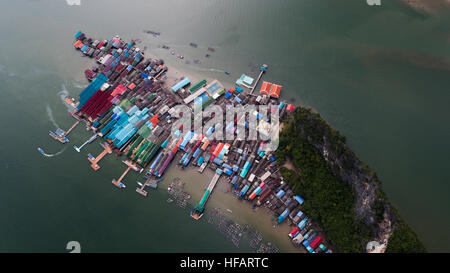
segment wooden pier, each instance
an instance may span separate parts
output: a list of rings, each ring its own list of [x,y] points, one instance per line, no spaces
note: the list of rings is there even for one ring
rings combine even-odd
[[[260,69],[260,73],[253,87],[251,88],[250,93],[251,94],[252,94],[254,90],[257,86],[265,71],[266,73],[268,66],[267,64],[263,64]]]
[[[88,144],[94,141],[98,136],[99,135],[95,134],[92,136],[79,147],[75,145],[74,144],[74,149],[78,152],[80,152],[83,147]]]
[[[75,123],[66,131],[65,131],[60,128],[59,128],[54,132],[50,131],[49,134],[51,137],[60,142],[64,144],[65,143],[69,142],[69,140],[67,137],[72,130],[80,123],[80,120],[77,119]]]
[[[96,171],[101,168],[100,167],[98,164],[99,161],[107,154],[111,154],[112,152],[112,150],[108,143],[103,143],[105,144],[101,144],[104,148],[104,149],[95,159],[91,159],[89,156],[88,159],[92,164],[91,165],[91,167]]]
[[[141,170],[141,168],[137,167],[135,164],[130,161],[126,160],[127,161],[121,161],[124,163],[128,166],[127,168],[122,174],[118,180],[114,179],[113,178],[112,183],[116,186],[120,188],[124,188],[126,187],[125,184],[122,183],[123,178],[127,175],[128,172],[132,169],[137,172]]]
[[[76,120],[76,122],[65,132],[64,136],[67,136],[80,122],[80,120]]]
[[[136,192],[144,196],[145,197],[147,197],[148,193],[145,189],[144,191],[144,189],[146,185],[147,184],[143,184],[143,186],[139,188],[140,187],[136,188]]]

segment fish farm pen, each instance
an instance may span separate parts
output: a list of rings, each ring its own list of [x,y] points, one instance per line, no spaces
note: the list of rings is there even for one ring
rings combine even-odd
[[[253,227],[246,225],[241,225],[235,222],[228,217],[226,215],[223,211],[217,208],[213,208],[210,212],[208,223],[216,226],[216,230],[218,230],[221,234],[223,236],[230,240],[235,246],[239,248],[242,241],[246,241],[249,242],[249,246],[257,253],[275,253],[279,252],[278,248],[273,244],[271,242],[267,242],[267,244],[262,243],[263,239],[262,234]]]
[[[203,197],[190,212],[192,218],[199,220],[203,215],[209,199],[219,181],[227,181],[233,194],[238,198],[251,202],[255,206],[264,206],[275,213],[274,224],[287,223],[299,229],[293,239],[308,235],[311,219],[301,212],[302,197],[294,195],[282,178],[273,151],[266,149],[270,142],[261,140],[217,140],[214,136],[219,129],[228,134],[236,134],[241,131],[246,132],[252,115],[256,118],[259,133],[270,137],[272,121],[275,125],[279,121],[271,118],[273,112],[279,112],[280,119],[289,114],[296,108],[290,104],[280,100],[281,85],[263,82],[259,94],[252,94],[268,69],[266,64],[259,67],[260,73],[256,81],[244,75],[230,88],[226,88],[217,80],[208,83],[206,78],[192,84],[187,76],[173,80],[167,77],[168,68],[161,59],[145,58],[145,52],[137,46],[136,40],[126,41],[117,36],[105,40],[89,38],[81,31],[77,31],[73,47],[83,55],[91,58],[97,63],[85,71],[85,75],[90,84],[79,94],[78,99],[67,97],[66,101],[75,109],[70,114],[76,121],[67,131],[59,128],[56,132],[50,132],[51,136],[62,143],[69,143],[68,134],[81,122],[94,134],[82,145],[73,147],[79,152],[100,137],[103,150],[96,158],[89,153],[87,158],[94,170],[98,170],[100,160],[108,155],[121,157],[125,168],[118,179],[112,179],[112,184],[121,189],[126,187],[125,177],[131,170],[143,175],[144,183],[138,182],[137,193],[148,197],[148,188],[155,189],[162,180],[167,169],[173,162],[183,168],[191,164],[201,172],[208,168],[216,173],[206,188]],[[212,126],[213,117],[194,116],[194,123],[199,120],[206,130],[196,133],[190,124],[183,123],[176,109],[180,104],[194,109],[199,107],[203,110],[213,105],[220,107],[225,112],[230,106],[263,105],[271,106],[269,115],[255,110],[240,118],[230,122],[222,118],[223,128],[216,123]],[[249,233],[252,248],[257,252],[277,252],[276,247],[271,244],[261,245],[262,236],[249,227],[241,227],[216,210],[211,210],[211,221],[216,224],[218,230],[239,247],[242,234]],[[168,202],[174,202],[184,209],[190,196],[183,189],[183,182],[177,179],[170,184]],[[331,251],[320,246],[314,249],[305,247],[310,253]],[[149,34],[160,35],[152,31],[145,31]],[[208,48],[212,53],[216,49]]]

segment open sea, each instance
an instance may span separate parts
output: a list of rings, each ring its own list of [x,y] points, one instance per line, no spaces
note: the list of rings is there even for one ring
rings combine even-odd
[[[365,0],[216,0],[164,1],[142,0],[80,0],[80,5],[68,5],[78,1],[52,0],[0,0],[0,252],[68,252],[65,245],[70,241],[79,241],[84,252],[252,252],[252,248],[244,244],[238,249],[203,218],[199,222],[191,220],[188,211],[166,202],[168,195],[163,188],[151,192],[148,199],[135,194],[134,183],[140,176],[131,172],[124,181],[129,186],[121,192],[111,184],[111,179],[120,175],[126,166],[115,156],[104,157],[99,172],[91,171],[85,153],[97,154],[102,150],[97,141],[85,147],[82,153],[76,153],[71,146],[83,143],[91,135],[80,125],[69,136],[71,143],[63,145],[48,137],[48,131],[60,127],[66,130],[73,122],[61,100],[61,94],[78,95],[87,84],[83,71],[94,63],[73,49],[74,35],[79,29],[95,39],[107,39],[116,34],[126,39],[141,39],[147,53],[163,58],[168,65],[188,74],[218,79],[228,87],[243,73],[256,78],[260,64],[266,63],[270,67],[263,79],[283,85],[282,98],[295,104],[313,107],[347,138],[349,145],[363,161],[376,170],[390,199],[432,252],[450,252],[450,175],[448,171],[450,148],[450,10],[440,10],[430,15],[415,11],[397,0],[383,1],[381,6],[368,6]],[[295,251],[286,243],[287,233],[272,235],[280,230],[261,227],[267,238],[285,252]],[[159,37],[145,34],[144,30],[160,31]],[[201,182],[188,176],[185,183],[192,184]],[[175,51],[175,56],[160,46],[165,44]],[[45,157],[36,150],[40,147],[52,157]],[[247,222],[247,217],[243,214],[236,221]],[[194,187],[201,192],[192,196],[200,196],[204,186]],[[207,52],[208,47],[214,47],[216,52]],[[177,54],[184,55],[183,61],[176,58]],[[198,44],[197,48],[189,46],[190,42]]]

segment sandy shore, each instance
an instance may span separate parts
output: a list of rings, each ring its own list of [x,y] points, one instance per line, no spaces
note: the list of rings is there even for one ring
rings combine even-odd
[[[401,0],[401,1],[415,9],[420,11],[424,11],[428,13],[434,13],[440,9],[441,8],[450,7],[450,0]]]
[[[178,59],[175,55],[164,56],[168,53],[159,55],[154,53],[162,49],[146,49],[145,54],[146,58],[151,57],[149,58],[163,59],[168,69],[165,80],[167,85],[171,86],[179,81],[183,77],[188,77],[191,81],[192,84],[202,79],[206,79],[208,83],[216,79],[212,77],[205,75],[206,73],[196,69],[204,69],[195,64],[186,65],[192,67],[181,68],[183,65],[184,67],[183,60]],[[227,86],[234,86],[231,79],[226,82],[219,80],[227,89]],[[161,53],[165,53],[163,50]]]
[[[242,225],[248,224],[256,228],[264,237],[263,242],[272,242],[279,248],[280,252],[287,253],[293,253],[304,252],[303,249],[295,247],[289,239],[288,234],[292,228],[286,223],[279,225],[274,228],[271,221],[273,214],[269,209],[260,207],[253,209],[249,202],[237,198],[230,190],[230,186],[226,178],[222,177],[213,192],[207,204],[205,212],[206,215],[199,221],[207,221],[207,216],[212,208],[218,208],[227,213],[228,217]],[[173,178],[179,177],[182,181],[186,183],[185,187],[185,191],[191,195],[189,202],[192,207],[202,198],[206,187],[215,173],[207,167],[202,175],[197,171],[197,167],[190,167],[183,169],[179,168],[174,161],[169,168],[165,175],[165,183],[162,184],[161,189],[166,190]],[[229,210],[233,212],[226,212]]]

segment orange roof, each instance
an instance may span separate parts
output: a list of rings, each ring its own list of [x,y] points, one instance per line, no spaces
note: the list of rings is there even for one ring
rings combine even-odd
[[[72,45],[77,48],[81,48],[84,44],[79,40],[78,40]]]
[[[224,143],[219,143],[216,147],[216,148],[213,153],[214,156],[218,156],[218,155],[224,146]]]
[[[183,138],[180,138],[177,143],[174,149],[175,152],[176,150],[179,146],[183,140]]]
[[[264,81],[261,87],[260,92],[262,94],[267,94],[265,95],[269,94],[269,91],[272,85],[272,83]]]
[[[153,116],[150,120],[151,124],[152,122],[155,127],[156,125],[159,121],[159,117],[160,116],[157,115]]]
[[[127,87],[131,90],[136,86],[134,83],[132,83]]]
[[[270,90],[270,96],[277,98],[279,98],[281,92],[282,86],[274,84],[273,84]]]
[[[206,149],[210,143],[211,142],[207,139],[204,143],[201,148],[201,150],[206,150]]]

